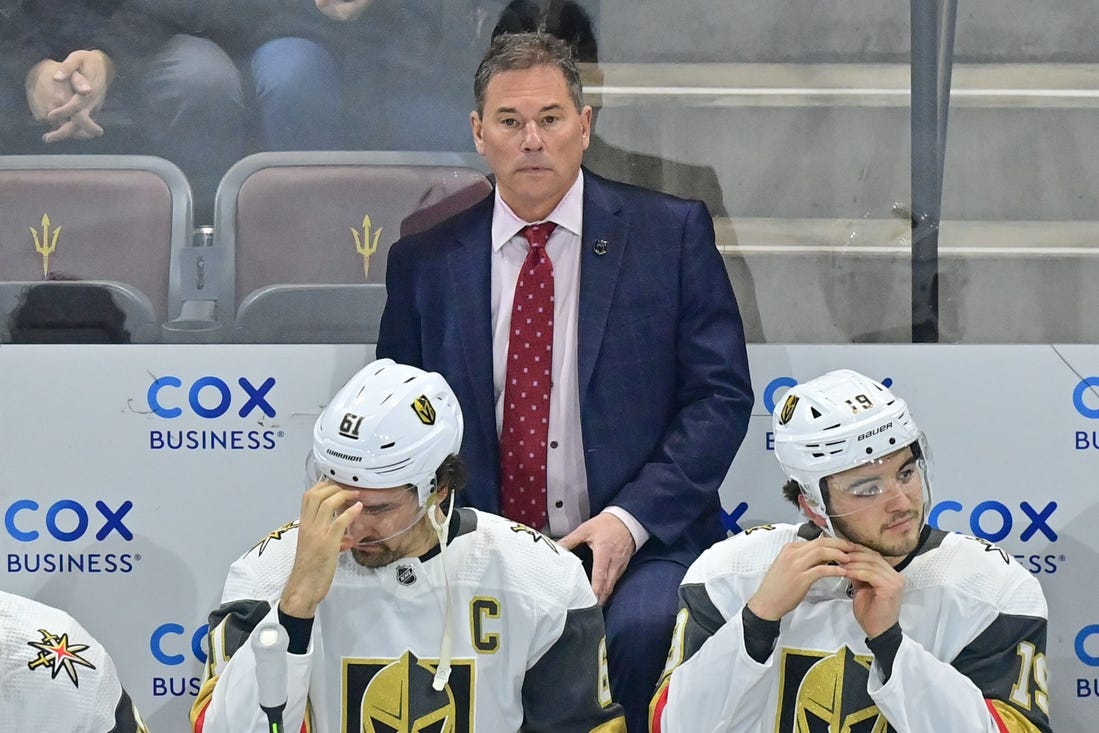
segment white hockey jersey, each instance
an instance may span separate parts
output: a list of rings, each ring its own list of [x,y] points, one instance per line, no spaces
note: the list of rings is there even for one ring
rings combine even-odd
[[[665,672],[650,710],[651,731],[662,733],[841,733],[939,733],[1013,733],[1050,732],[1048,678],[1045,653],[1047,606],[1038,581],[1004,551],[986,541],[925,528],[918,550],[897,568],[907,580],[899,618],[903,636],[886,683],[853,614],[847,580],[830,578],[815,583],[802,603],[782,619],[775,649],[762,665],[746,652],[741,612],[784,545],[817,537],[816,526],[779,525],[756,527],[711,547],[691,566],[680,588],[681,606]]]
[[[0,591],[0,732],[61,731],[68,733],[145,733],[145,726],[120,682],[114,664],[104,649],[84,628],[65,612],[30,599]]]
[[[420,558],[406,558],[376,569],[358,565],[349,552],[341,553],[332,587],[315,616],[306,654],[288,654],[288,701],[284,714],[284,729],[329,733],[434,732],[441,733],[507,733],[519,731],[624,733],[621,709],[610,699],[601,611],[577,558],[542,535],[522,525],[470,509],[458,509],[452,519],[444,566],[438,548]],[[265,621],[277,621],[277,603],[293,565],[297,530],[294,522],[270,534],[231,566],[219,609],[210,616],[210,652],[204,684],[191,713],[195,733],[240,733],[269,730],[257,701],[254,654],[246,640],[253,627]],[[451,589],[452,670],[445,690],[436,693],[430,684],[439,658],[448,604],[443,572],[448,575]]]

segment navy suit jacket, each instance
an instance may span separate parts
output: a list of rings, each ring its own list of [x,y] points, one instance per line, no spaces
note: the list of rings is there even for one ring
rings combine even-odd
[[[612,504],[629,511],[652,535],[639,554],[688,562],[724,535],[717,491],[744,436],[753,401],[740,313],[721,257],[716,248],[712,220],[704,204],[604,179],[585,170],[579,297],[578,368],[582,432],[591,515]],[[495,416],[491,314],[491,225],[494,197],[490,197],[426,232],[404,238],[390,249],[387,273],[387,302],[381,321],[376,355],[441,373],[457,395],[465,422],[461,453],[470,471],[470,483],[458,501],[490,512],[499,513],[499,447]]]

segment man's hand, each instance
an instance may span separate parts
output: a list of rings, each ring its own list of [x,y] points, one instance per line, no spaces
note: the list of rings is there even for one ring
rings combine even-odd
[[[101,136],[104,129],[93,119],[103,104],[114,75],[114,65],[108,55],[98,50],[79,50],[73,52],[55,68],[52,79],[55,83],[68,85],[72,93],[65,102],[48,111],[45,118],[54,129],[42,138],[47,143],[70,139],[89,139]]]
[[[617,582],[624,572],[636,549],[633,537],[626,525],[613,514],[604,512],[586,521],[558,542],[569,551],[583,543],[589,545],[592,551],[592,588],[600,604],[605,604],[611,595]]]
[[[304,494],[298,534],[295,561],[280,601],[280,609],[289,615],[300,618],[312,618],[318,606],[327,594],[333,581],[339,553],[349,548],[354,540],[345,537],[345,531],[363,509],[362,504],[355,501],[355,493],[323,480]]]
[[[777,621],[798,606],[805,597],[812,583],[824,577],[842,577],[846,575],[844,564],[851,558],[850,554],[857,546],[845,540],[822,536],[811,541],[790,543],[783,548],[775,559],[756,592],[747,603],[748,608],[757,616],[764,620]]]
[[[844,563],[844,569],[854,591],[853,602],[853,612],[857,621],[871,640],[898,623],[905,584],[905,579],[879,553],[858,545],[853,552],[849,553],[850,559]]]
[[[67,79],[61,81],[55,80],[55,75],[62,64],[51,59],[44,59],[33,66],[29,71],[25,80],[26,98],[33,118],[38,121],[45,121],[49,113],[67,103],[75,93],[71,85]]]
[[[337,21],[352,21],[358,19],[374,0],[315,0],[316,7],[325,15]]]

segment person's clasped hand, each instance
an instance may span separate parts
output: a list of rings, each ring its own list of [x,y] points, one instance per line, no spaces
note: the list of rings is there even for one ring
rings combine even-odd
[[[365,10],[372,4],[373,0],[315,0],[316,7],[325,15],[337,21],[353,21],[360,17]]]
[[[61,62],[45,60],[33,67],[27,78],[27,96],[32,114],[36,120],[47,122],[52,129],[42,137],[44,142],[50,143],[71,139],[79,140],[96,138],[103,135],[103,129],[94,118],[102,106],[114,75],[114,65],[108,55],[98,50],[79,50],[71,53]]]

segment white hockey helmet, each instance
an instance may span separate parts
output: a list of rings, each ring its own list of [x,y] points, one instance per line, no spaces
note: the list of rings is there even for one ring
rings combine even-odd
[[[910,413],[904,400],[894,395],[880,383],[851,370],[836,370],[789,389],[781,406],[773,415],[775,455],[787,476],[797,482],[812,506],[823,513],[825,505],[821,484],[826,477],[875,461],[921,440],[922,436]],[[921,444],[919,457],[926,457],[926,448]]]
[[[463,417],[455,395],[441,375],[398,363],[390,359],[380,359],[364,367],[339,390],[315,422],[311,461],[319,479],[321,475],[341,484],[364,488],[384,488],[410,484],[416,486],[420,505],[424,505],[435,489],[436,472],[446,458],[459,450],[463,432]]]

